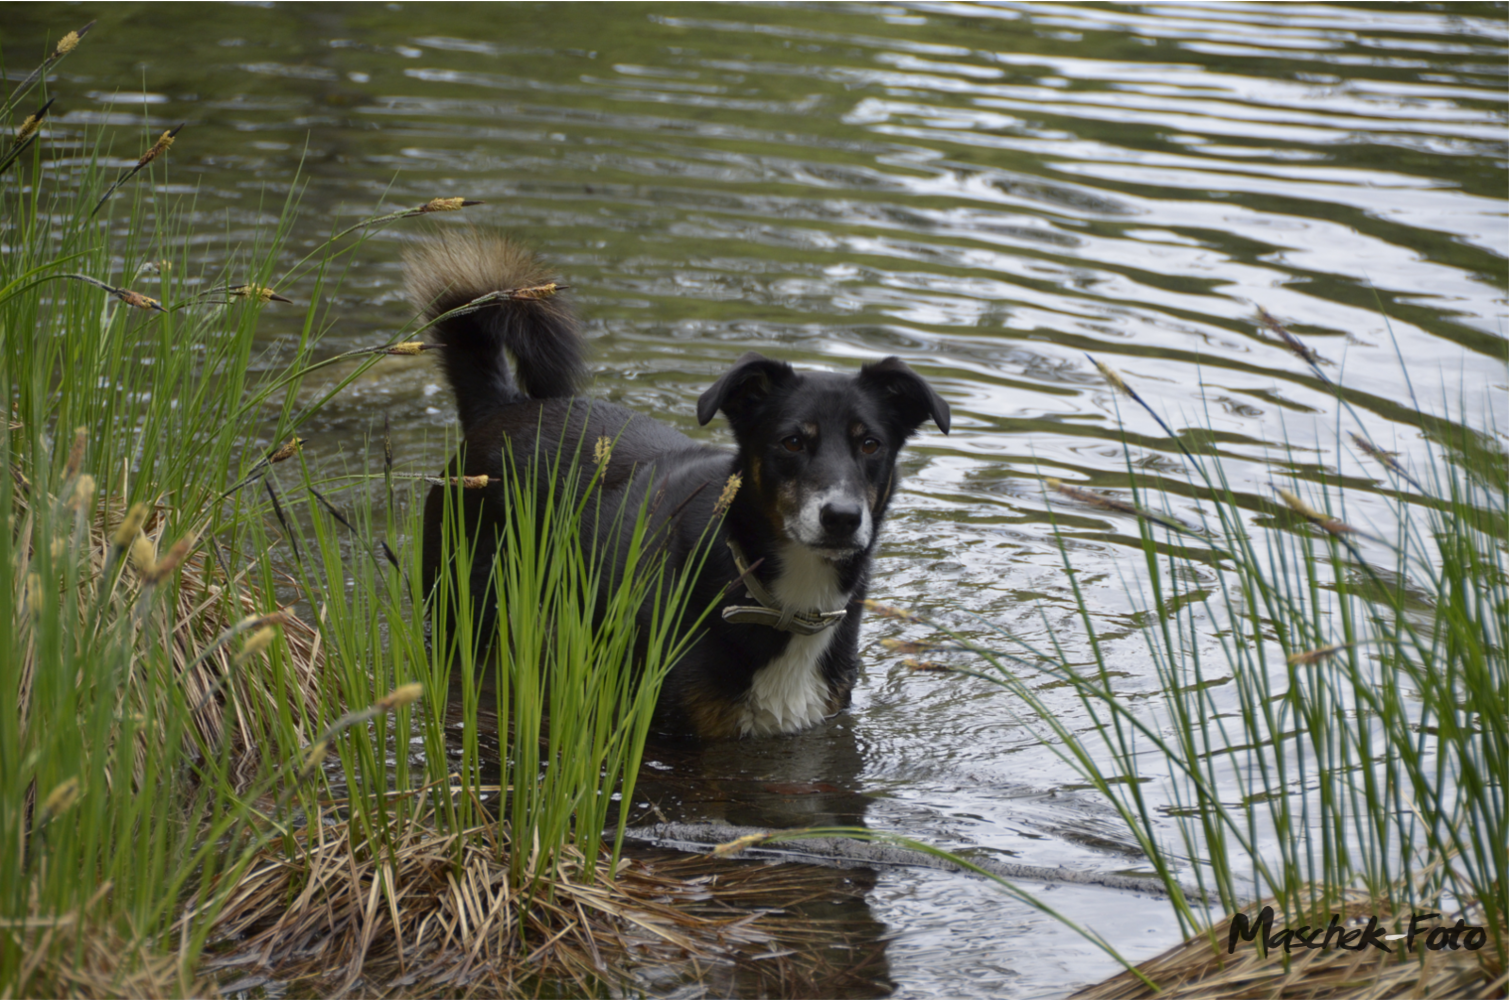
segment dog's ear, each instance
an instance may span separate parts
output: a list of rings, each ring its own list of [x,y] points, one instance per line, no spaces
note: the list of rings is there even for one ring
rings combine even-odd
[[[741,357],[738,362],[713,385],[700,396],[697,407],[697,415],[700,425],[705,425],[722,409],[736,424],[776,387],[785,383],[796,376],[790,364],[765,358],[757,353],[751,352]]]
[[[858,377],[861,384],[875,389],[890,410],[896,414],[904,434],[911,434],[925,420],[931,418],[945,435],[949,432],[951,415],[949,406],[923,379],[897,357],[889,357],[878,362],[863,366]]]

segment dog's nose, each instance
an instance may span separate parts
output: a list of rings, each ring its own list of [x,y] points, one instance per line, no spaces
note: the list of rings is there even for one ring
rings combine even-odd
[[[824,503],[820,510],[820,523],[825,532],[832,537],[845,538],[852,536],[861,525],[863,513],[860,503],[850,500],[840,500]]]

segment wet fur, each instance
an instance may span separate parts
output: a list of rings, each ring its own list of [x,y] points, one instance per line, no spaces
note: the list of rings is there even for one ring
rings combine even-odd
[[[465,442],[445,474],[489,475],[488,488],[460,490],[462,510],[474,545],[472,593],[477,599],[479,635],[492,635],[493,601],[487,596],[506,502],[501,449],[508,441],[521,474],[542,476],[570,468],[560,455],[582,463],[588,479],[598,438],[615,441],[600,489],[604,516],[651,498],[653,528],[663,529],[671,566],[683,566],[692,557],[727,480],[736,473],[744,477],[693,588],[689,607],[701,610],[739,576],[724,538],[735,539],[776,599],[804,611],[848,608],[841,624],[812,636],[785,633],[761,624],[730,624],[713,611],[703,633],[668,676],[657,707],[656,726],[662,732],[715,738],[797,731],[847,707],[858,670],[858,636],[868,567],[894,487],[896,454],[926,418],[948,431],[949,407],[916,375],[895,357],[862,367],[858,374],[798,373],[784,363],[748,353],[698,400],[698,418],[704,424],[723,411],[739,443],[737,452],[702,445],[663,424],[616,405],[574,396],[587,379],[582,337],[568,304],[560,297],[499,304],[443,321],[434,328],[444,373],[455,394]],[[535,256],[493,234],[471,232],[438,237],[407,256],[410,297],[433,318],[491,291],[545,284],[554,278]],[[426,499],[423,567],[428,586],[446,577],[440,558],[446,487],[434,487]],[[621,548],[628,538],[585,526],[584,536]],[[718,605],[752,603],[737,586]],[[782,443],[796,437],[805,443],[797,452]],[[437,637],[452,626],[437,621]]]

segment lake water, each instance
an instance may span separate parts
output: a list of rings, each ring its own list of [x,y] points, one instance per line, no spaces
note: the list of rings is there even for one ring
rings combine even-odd
[[[1143,565],[1130,519],[1044,499],[1043,478],[1125,492],[1127,467],[1116,401],[1085,353],[1119,369],[1175,428],[1210,427],[1234,490],[1260,524],[1277,482],[1341,475],[1353,519],[1385,518],[1378,468],[1337,443],[1338,403],[1330,389],[1253,321],[1258,306],[1288,322],[1321,355],[1374,439],[1409,464],[1425,456],[1405,374],[1433,412],[1506,429],[1506,12],[1483,5],[1146,4],[674,5],[157,5],[102,8],[49,3],[6,6],[0,25],[7,74],[24,74],[59,35],[98,14],[101,21],[55,76],[54,143],[108,124],[121,163],[134,162],[148,134],[188,121],[165,165],[163,191],[190,193],[205,260],[266,238],[297,172],[305,182],[288,260],[358,218],[448,195],[486,200],[466,218],[503,227],[547,253],[571,285],[592,342],[596,394],[657,415],[696,437],[726,442],[726,431],[696,427],[694,399],[743,352],[754,349],[809,367],[846,370],[890,353],[904,357],[951,402],[952,434],[926,427],[910,447],[871,590],[882,601],[947,617],[971,611],[1034,642],[1085,648],[1048,512],[1057,514],[1100,631],[1109,635],[1129,698],[1155,687],[1126,586]],[[918,629],[872,619],[864,629],[865,670],[849,716],[811,733],[656,759],[662,807],[682,817],[767,825],[847,821],[1034,864],[1129,872],[1142,864],[1115,816],[1044,743],[1009,695],[985,682],[912,673],[880,640],[919,637]],[[981,882],[935,872],[884,871],[863,897],[887,978],[900,996],[1044,996],[1109,975],[1114,965],[1081,939]],[[388,417],[404,469],[436,472],[454,412],[431,359],[384,360],[303,432],[319,461],[359,454]],[[329,350],[382,343],[408,324],[399,253],[427,227],[412,220],[383,231],[362,249],[331,300]],[[1174,943],[1177,930],[1162,901],[1058,885],[1045,898],[1140,960]],[[1157,497],[1160,473],[1182,481],[1179,453],[1147,415],[1123,410],[1132,463]],[[263,317],[269,346],[298,335],[302,311],[274,305]],[[1044,694],[1072,727],[1084,716],[1069,690]],[[1174,492],[1162,499],[1194,522],[1202,497]],[[279,289],[302,303],[311,289],[298,282]]]

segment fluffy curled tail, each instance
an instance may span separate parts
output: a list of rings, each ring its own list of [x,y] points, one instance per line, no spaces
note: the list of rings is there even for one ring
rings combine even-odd
[[[571,397],[587,377],[582,338],[574,314],[561,297],[553,274],[533,253],[493,233],[466,231],[440,234],[405,256],[408,295],[429,320],[491,293],[511,293],[469,312],[442,321],[433,327],[434,340],[445,348],[440,353],[442,367],[455,395],[463,430],[467,432],[501,407],[528,398]],[[511,371],[507,355],[512,355],[517,373]]]

